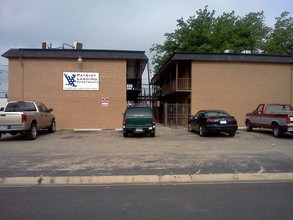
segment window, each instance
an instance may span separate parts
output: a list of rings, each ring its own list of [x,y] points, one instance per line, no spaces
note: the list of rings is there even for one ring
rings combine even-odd
[[[40,112],[48,112],[48,108],[42,103],[37,103],[37,106]]]
[[[9,103],[7,106],[5,111],[8,112],[14,112],[31,111],[36,111],[36,108],[34,104],[30,102],[15,102],[13,103]]]
[[[150,108],[136,107],[131,107],[129,108],[128,108],[126,112],[126,116],[130,117],[133,116],[148,116],[152,117],[152,110]]]
[[[262,104],[260,105],[259,105],[257,109],[254,111],[257,113],[261,113],[264,105]]]
[[[267,112],[277,112],[286,111],[290,111],[290,109],[291,109],[289,105],[268,105],[266,111]]]
[[[28,103],[24,103],[24,111],[36,111],[36,107],[35,107],[34,103],[26,102]]]
[[[213,112],[207,112],[208,117],[224,117],[229,116],[226,112],[220,111],[215,111]]]

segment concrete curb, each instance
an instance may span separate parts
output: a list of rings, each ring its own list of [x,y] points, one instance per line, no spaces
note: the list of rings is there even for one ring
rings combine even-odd
[[[123,131],[123,129],[121,128],[105,129],[99,128],[90,129],[84,128],[86,129],[73,129],[74,132],[88,132],[95,131],[99,132],[104,131]]]
[[[82,132],[85,131],[83,132],[94,131],[102,131],[102,129],[98,128],[96,129],[73,129],[73,131],[78,132]]]
[[[127,184],[171,184],[188,183],[193,184],[216,183],[232,183],[255,182],[293,182],[293,173],[255,173],[253,174],[211,174],[177,175],[165,175],[161,176],[155,175],[146,175],[124,176],[72,176],[42,177],[9,177],[0,179],[0,187],[7,186],[26,186],[43,185],[47,186],[74,185],[104,185]]]

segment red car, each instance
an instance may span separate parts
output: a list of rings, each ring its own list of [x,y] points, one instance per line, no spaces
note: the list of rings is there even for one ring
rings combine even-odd
[[[234,117],[230,115],[226,112],[222,110],[201,110],[189,119],[188,125],[188,129],[191,133],[191,131],[198,131],[200,136],[206,136],[206,134],[211,133],[219,133],[223,132],[229,134],[230,137],[236,136],[235,135],[238,128],[237,121]]]

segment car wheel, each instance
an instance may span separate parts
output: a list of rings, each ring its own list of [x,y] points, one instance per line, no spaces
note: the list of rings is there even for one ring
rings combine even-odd
[[[283,133],[279,125],[278,124],[274,124],[273,127],[273,133],[274,137],[279,138],[283,136]]]
[[[128,133],[127,132],[123,132],[123,136],[126,137],[128,137]]]
[[[206,136],[206,132],[204,127],[205,126],[201,125],[199,127],[199,135],[202,137]]]
[[[52,120],[50,127],[48,129],[49,134],[50,133],[54,133],[56,130],[56,124],[55,120]]]
[[[32,123],[30,128],[28,132],[27,133],[27,139],[30,140],[35,140],[37,136],[37,128],[35,123]]]
[[[155,133],[150,133],[150,137],[155,137]]]
[[[248,119],[246,122],[246,130],[248,131],[252,131],[253,129],[253,128],[250,121]]]
[[[188,131],[192,132],[192,129],[191,124],[188,124]]]
[[[2,133],[0,133],[0,138],[1,140]]]
[[[234,137],[236,133],[237,132],[230,132],[229,135],[230,137]]]

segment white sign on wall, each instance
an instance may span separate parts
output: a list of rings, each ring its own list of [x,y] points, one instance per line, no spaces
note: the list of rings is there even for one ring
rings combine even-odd
[[[87,72],[63,72],[63,90],[99,90],[99,73]]]

